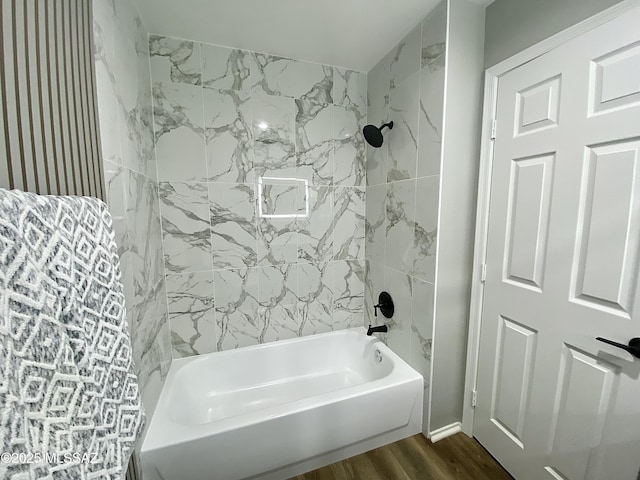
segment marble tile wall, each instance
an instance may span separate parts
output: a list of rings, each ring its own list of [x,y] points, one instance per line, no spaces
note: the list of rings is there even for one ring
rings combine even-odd
[[[132,339],[133,355],[148,419],[153,412],[171,360],[171,355],[162,248],[162,239],[156,165],[154,150],[151,90],[149,71],[149,48],[146,33],[132,0],[93,0],[96,83],[100,132],[108,205],[113,216],[117,243],[119,247],[128,318]]]
[[[378,324],[384,319],[373,316],[373,302],[382,290],[391,293],[396,306],[396,313],[389,324],[390,330],[385,339],[390,347],[422,374],[427,388],[429,384],[433,321],[441,143],[443,118],[445,60],[446,2],[442,2],[367,74],[368,122],[379,125],[390,120],[394,121],[393,131],[385,131],[385,143],[378,150],[367,145],[366,180],[366,284],[365,301],[367,322]]]
[[[154,109],[154,127],[168,305],[174,358],[211,352],[364,324],[366,150],[361,132],[367,117],[367,75],[341,68],[161,36],[151,35],[149,41]]]

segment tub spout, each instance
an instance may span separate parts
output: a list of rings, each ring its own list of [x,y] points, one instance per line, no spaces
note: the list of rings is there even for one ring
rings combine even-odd
[[[370,336],[374,333],[380,332],[383,333],[388,331],[388,329],[387,325],[384,325],[373,327],[370,324],[366,335]]]

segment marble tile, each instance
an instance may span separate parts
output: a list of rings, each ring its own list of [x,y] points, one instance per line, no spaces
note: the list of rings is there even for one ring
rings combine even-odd
[[[254,181],[252,146],[250,94],[228,90],[216,90],[204,89],[203,93],[207,165],[207,174],[210,181],[221,182],[250,183]]]
[[[101,152],[103,160],[111,162],[118,165],[122,165],[122,151],[120,135],[121,131],[120,124],[123,120],[121,110],[117,98],[118,94],[115,82],[115,78],[106,59],[96,61],[96,73],[97,103],[100,122]],[[96,52],[96,55],[105,54],[104,52]]]
[[[409,273],[413,270],[415,217],[415,202],[416,180],[411,180],[392,183],[388,185],[386,204],[386,242],[385,261],[385,266]]]
[[[210,219],[208,195],[208,188],[206,183],[196,183],[160,182],[159,187],[161,206],[165,268],[168,273],[177,273],[212,270]]]
[[[334,282],[333,291],[334,303],[333,307],[334,325],[334,329],[360,327],[364,325],[364,302],[365,280],[365,264],[364,260],[341,260],[334,263],[333,268]]]
[[[130,0],[112,0],[115,12],[115,16],[117,31],[116,29],[117,36],[125,39],[129,42],[135,45],[136,41],[140,36],[140,32],[143,28],[134,2]]]
[[[131,32],[123,32],[122,28],[133,28],[133,20],[130,27],[125,27],[119,18],[117,19],[116,30],[114,40],[114,61],[109,65],[114,75],[114,80],[118,85],[118,103],[123,107],[126,112],[135,109],[138,98],[138,88],[139,84],[137,76],[138,72],[137,64],[138,56],[134,41],[134,34]]]
[[[356,108],[362,113],[366,112],[367,106],[367,74],[365,73],[334,67],[333,94],[333,102],[339,105]]]
[[[139,18],[140,23],[138,29],[138,36],[136,42],[136,49],[138,53],[136,66],[137,70],[138,89],[136,113],[137,113],[137,125],[139,130],[139,134],[135,140],[144,170],[140,172],[157,181],[157,171],[154,132],[153,103],[151,77],[149,66],[150,58],[148,36]]]
[[[393,90],[397,88],[408,78],[417,72],[421,67],[422,26],[418,25],[393,49],[389,53],[386,58],[389,64],[389,75],[390,89]]]
[[[200,85],[202,84],[200,49],[200,44],[188,41],[155,35],[149,35],[149,48],[151,56],[151,62],[150,64],[153,82],[179,83],[183,84]]]
[[[115,77],[120,84],[118,97],[119,119],[118,125],[122,158],[122,164],[132,170],[156,178],[154,142],[153,144],[153,126],[151,105],[150,80],[148,66],[148,54],[136,50],[136,45],[121,36],[116,39],[116,55],[117,61],[114,71]]]
[[[390,327],[386,337],[388,346],[404,360],[410,362],[411,346],[412,304],[412,281],[410,276],[406,274],[390,268],[385,268],[385,282],[389,293],[394,301],[395,311],[391,319],[378,318]]]
[[[417,72],[400,84],[391,92],[390,117],[394,122],[394,129],[388,134],[389,144],[388,173],[387,178],[388,182],[416,177],[417,167],[417,159],[418,137],[420,73]]]
[[[251,76],[252,70],[256,69],[254,55],[250,52],[241,50],[206,44],[201,44],[202,66],[202,87],[223,90],[249,91],[251,87]]]
[[[146,352],[143,357],[144,361],[138,370],[138,382],[140,387],[143,405],[148,416],[152,416],[156,406],[171,363],[170,331],[169,322],[165,319],[159,325],[159,329],[155,332],[153,337],[154,341]]]
[[[334,120],[333,116],[334,106],[330,104],[317,103],[313,101],[298,99],[296,103],[296,118],[295,123],[298,176],[306,179],[314,185],[328,185],[333,183],[333,171],[334,167],[333,156],[334,145],[333,138]]]
[[[272,308],[278,305],[295,305],[297,298],[297,275],[296,264],[281,264],[276,266],[265,266],[258,269],[259,294],[258,299],[260,306],[267,308]]]
[[[110,66],[114,61],[114,38],[117,31],[116,21],[117,19],[114,2],[107,0],[94,1],[93,8],[93,27],[94,57],[97,62],[101,61]],[[98,88],[98,95],[104,95]]]
[[[333,272],[333,262],[321,262],[319,263],[303,263],[297,265],[298,286],[297,295],[299,300],[298,305],[299,324],[298,331],[299,336],[328,332],[335,330],[335,321],[333,313],[333,287],[334,283]]]
[[[258,185],[257,249],[257,261],[259,265],[274,265],[282,263],[295,263],[297,259],[297,232],[298,228],[296,222],[301,194],[300,182],[296,182],[295,179],[283,180],[266,178],[261,180],[262,183]]]
[[[138,218],[134,220],[139,225],[143,225],[143,235],[134,237],[144,245],[146,258],[144,270],[147,272],[152,281],[159,280],[164,276],[164,264],[162,256],[162,225],[160,207],[159,191],[157,181],[150,182],[148,177],[145,177],[144,199],[139,202],[145,201],[149,205],[148,216],[145,220]]]
[[[167,315],[167,308],[165,282],[163,277],[145,298],[144,302],[131,311],[131,315],[135,322],[136,327],[132,335],[132,346],[133,356],[143,397],[143,401],[148,415],[152,412],[158,397],[172,357],[171,353],[170,332],[169,321]]]
[[[136,107],[132,110],[127,112],[123,116],[124,121],[119,124],[122,131],[120,136],[122,147],[122,161],[124,166],[136,172],[143,174],[147,174],[147,167],[146,163],[149,158],[140,151],[144,147],[142,139],[144,135],[139,128],[139,117]]]
[[[113,228],[119,256],[121,257],[127,244],[127,220],[126,216],[127,204],[127,170],[122,166],[105,159],[103,165],[105,185],[106,199],[113,222]],[[125,298],[127,296],[125,290]]]
[[[169,319],[171,327],[172,348],[174,358],[179,358],[212,352],[216,350],[216,331],[214,297],[213,272],[198,272],[187,274],[171,274],[166,276],[166,284]]]
[[[272,176],[281,177],[291,173],[295,174],[296,163],[295,148],[295,101],[290,98],[266,95],[255,93],[251,96],[252,116],[252,133],[254,149],[254,166],[257,176]]]
[[[159,208],[159,201],[156,182],[143,175],[136,172],[129,171],[129,185],[127,195],[127,215],[128,269],[127,276],[131,277],[134,292],[131,296],[133,302],[138,303],[146,296],[150,295],[151,291],[164,276],[164,268],[162,256],[162,238]]]
[[[154,363],[171,360],[171,351],[165,279],[161,278],[150,290],[149,294],[144,297],[144,301],[133,308],[130,313],[135,322],[135,329],[132,333],[132,347],[134,360],[140,371],[155,369]]]
[[[385,260],[385,255],[387,224],[386,204],[387,196],[387,185],[383,184],[372,187],[367,187],[366,192],[365,223],[365,251],[367,260],[383,264]]]
[[[214,269],[223,268],[230,268],[251,267],[257,265],[257,245],[256,234],[255,197],[254,186],[249,184],[209,183],[210,220],[211,224],[211,251]]]
[[[428,66],[431,69],[440,69],[444,68],[446,44],[446,27],[447,23],[446,12],[446,2],[443,1],[435,7],[422,23],[422,41],[421,64],[423,68]]]
[[[148,78],[150,76],[149,59],[150,50],[149,49],[149,33],[139,14],[135,0],[115,0],[117,1],[128,4],[128,9],[130,9],[131,13],[127,13],[128,18],[133,21],[129,24],[134,27],[135,32],[132,32],[131,40],[135,45],[138,53],[147,57],[147,66],[146,70]]]
[[[305,183],[295,178],[281,178],[261,177],[258,182],[258,216],[262,218],[275,218],[294,219],[300,214],[307,214],[307,207],[304,203],[304,189]],[[305,209],[302,213],[298,210]]]
[[[137,145],[139,154],[142,158],[141,163],[144,169],[142,173],[156,181],[158,176],[157,169],[156,153],[154,133],[154,128],[153,105],[151,87],[149,83],[144,81],[145,85],[142,90],[139,99],[138,115],[139,117],[139,126],[142,133],[137,137],[138,145]],[[146,68],[144,56],[140,62]],[[140,64],[138,68],[144,68]]]
[[[327,104],[333,103],[334,67],[325,65],[300,61],[296,61],[294,65],[294,97],[300,99]]]
[[[380,293],[387,290],[385,275],[385,269],[382,262],[367,261],[365,263],[365,291],[364,295],[365,321],[365,325],[378,325],[383,323],[384,317],[376,316],[374,311],[374,307],[378,302],[378,298]]]
[[[413,271],[415,276],[433,283],[435,282],[435,274],[439,196],[439,176],[432,176],[418,179],[416,189],[416,206],[414,244],[414,266]]]
[[[291,59],[259,53],[252,53],[254,63],[256,71],[251,73],[251,88],[253,92],[271,95],[275,95],[291,97],[295,97],[295,67],[296,61]]]
[[[254,143],[253,155],[254,157],[254,170],[256,178],[281,178],[298,179],[298,171],[296,166],[297,160],[294,145],[287,145],[277,142],[272,143]]]
[[[113,215],[130,331],[134,365],[148,417],[152,415],[171,360],[171,349],[162,253],[162,241],[156,172],[149,65],[148,37],[131,0],[95,1],[93,11],[96,72],[96,93],[101,131],[101,149],[103,154],[108,205]]]
[[[261,343],[271,342],[281,340],[297,337],[299,328],[298,314],[296,305],[277,305],[268,308],[260,307],[258,311],[258,316],[264,323],[264,333],[259,339]]]
[[[367,94],[368,98],[367,121],[366,123],[378,126],[388,122],[389,118],[390,83],[390,75],[388,62],[383,58],[367,75]],[[366,177],[367,185],[375,185],[382,184],[387,182],[389,137],[389,130],[385,130],[385,140],[381,148],[376,148],[366,145]]]
[[[297,232],[295,221],[290,221],[279,219],[258,219],[258,240],[257,244],[258,256],[258,265],[277,265],[283,263],[295,263],[297,251]]]
[[[297,335],[297,316],[293,291],[296,287],[296,278],[295,264],[282,269],[274,267],[225,270],[214,271],[216,315],[218,333],[217,350],[225,350],[293,337]],[[292,301],[290,305],[283,302]],[[263,301],[258,301],[261,296]]]
[[[368,109],[385,113],[388,111],[390,90],[390,75],[388,59],[385,57],[372,68],[367,75],[367,89]]]
[[[218,270],[214,272],[215,305],[217,336],[216,348],[219,351],[263,343],[268,329],[264,316],[259,316],[258,289],[258,268],[243,268],[231,270]]]
[[[380,148],[374,148],[367,144],[366,146],[366,181],[368,186],[377,186],[382,184],[386,184],[388,172],[388,159],[389,145],[387,140]],[[383,124],[378,121],[378,125]]]
[[[162,250],[159,223],[157,212],[157,198],[155,182],[141,174],[122,167],[115,167],[109,162],[105,162],[105,172],[108,188],[108,200],[114,221],[114,231],[119,254],[125,299],[132,331],[136,328],[138,317],[134,317],[130,312],[138,312],[141,304],[145,303],[151,290],[163,277]]]
[[[334,171],[333,175],[334,185],[345,186],[364,186],[366,177],[365,142],[361,130],[366,123],[366,115],[362,115],[358,110],[350,107],[334,106],[334,137],[335,141],[334,154]]]
[[[385,138],[382,146],[378,148],[373,147],[367,143],[365,144],[366,154],[366,182],[368,186],[378,185],[387,183],[389,156],[389,137],[394,132],[386,129],[382,132]],[[366,123],[380,126],[390,121],[389,117],[388,106],[381,110],[376,110],[369,108],[367,112],[367,118]]]
[[[433,62],[428,68],[423,68],[420,74],[420,99],[419,122],[419,142],[417,176],[423,176],[436,175],[440,173],[443,119],[445,78],[445,68]]]
[[[435,288],[432,284],[412,277],[412,313],[410,365],[423,375],[424,378],[428,380],[430,376],[430,371],[431,351],[433,335],[434,292]]]
[[[330,261],[333,257],[333,196],[331,187],[323,186],[312,186],[305,190],[306,197],[305,201],[308,205],[308,211],[305,204],[299,206],[299,216],[297,220],[298,236],[298,260],[307,262]]]
[[[155,138],[156,144],[156,156],[159,180],[168,181],[202,181],[207,179],[206,153],[205,148],[202,89],[198,86],[154,82],[153,88]]]
[[[334,257],[336,260],[359,259],[364,259],[365,253],[365,188],[361,187],[335,187],[333,192],[334,200],[333,214],[334,222]]]
[[[294,144],[295,106],[295,101],[291,99],[257,93],[253,93],[251,101],[252,105],[252,128],[253,136],[256,142],[270,143],[276,141],[289,144]]]

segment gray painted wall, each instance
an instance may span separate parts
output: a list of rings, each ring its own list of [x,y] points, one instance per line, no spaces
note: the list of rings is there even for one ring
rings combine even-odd
[[[459,422],[462,418],[471,279],[473,264],[473,248],[479,159],[477,155],[480,126],[479,112],[482,99],[483,34],[485,17],[483,8],[466,0],[449,0],[449,10],[447,44],[447,72],[441,166],[434,327],[432,360],[430,433]]]
[[[563,30],[621,1],[616,0],[497,0],[486,9],[485,40],[485,67],[490,67],[511,56],[541,41],[546,38]]]

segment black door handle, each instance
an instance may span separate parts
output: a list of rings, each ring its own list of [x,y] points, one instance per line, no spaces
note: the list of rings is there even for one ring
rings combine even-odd
[[[640,338],[633,338],[630,340],[628,345],[626,345],[606,339],[601,337],[597,337],[596,340],[597,340],[622,349],[633,355],[633,356],[640,359]]]

